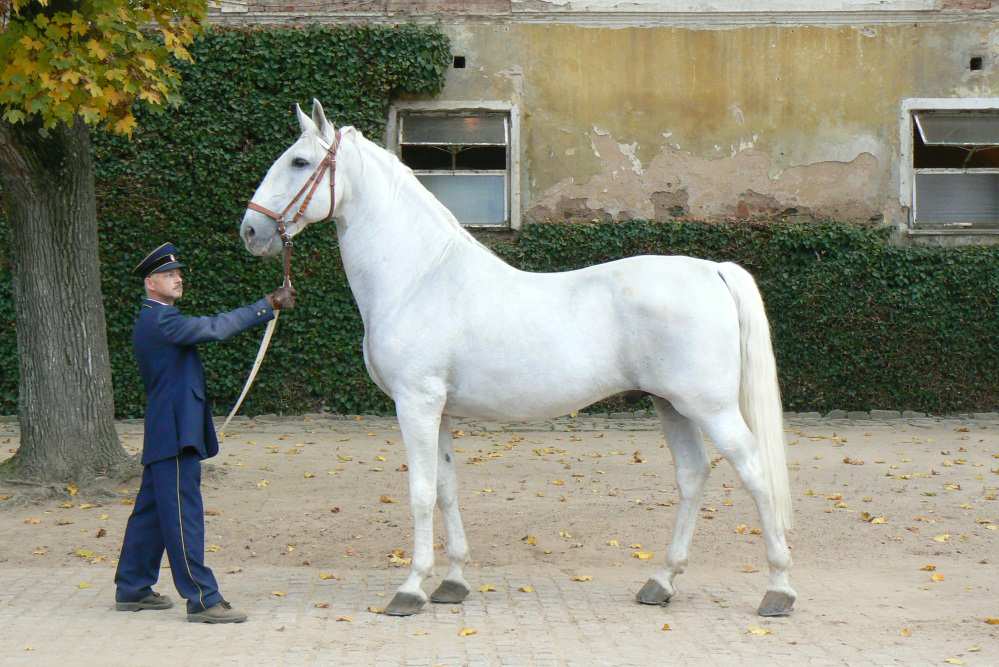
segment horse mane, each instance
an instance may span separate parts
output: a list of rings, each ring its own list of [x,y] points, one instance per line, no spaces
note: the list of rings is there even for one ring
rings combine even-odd
[[[475,238],[468,230],[463,227],[450,210],[437,199],[416,177],[411,168],[401,162],[396,155],[366,138],[362,133],[351,126],[346,126],[340,129],[342,137],[349,128],[356,142],[372,150],[365,150],[361,153],[367,158],[371,158],[393,176],[393,191],[397,193],[403,186],[430,209],[438,213],[437,218],[445,223],[455,233],[456,239],[480,248],[491,255],[496,256],[494,252]]]

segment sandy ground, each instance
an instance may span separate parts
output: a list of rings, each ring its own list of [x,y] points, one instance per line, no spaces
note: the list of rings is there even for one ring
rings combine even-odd
[[[311,417],[234,422],[219,457],[205,463],[206,555],[228,597],[252,613],[251,622],[267,626],[295,599],[299,616],[285,616],[279,631],[311,647],[312,653],[282,653],[285,664],[327,663],[318,635],[352,625],[347,645],[359,664],[408,664],[652,664],[672,650],[673,662],[691,664],[949,664],[999,664],[999,627],[985,621],[999,615],[999,422],[933,419],[865,421],[791,419],[787,428],[796,527],[789,537],[795,562],[791,580],[801,595],[793,617],[766,621],[753,614],[766,586],[766,565],[754,507],[727,462],[716,459],[700,514],[687,573],[677,579],[679,595],[666,609],[638,606],[631,599],[664,556],[677,507],[672,462],[655,419],[570,418],[533,424],[455,423],[462,510],[473,559],[466,572],[474,590],[462,614],[479,606],[475,637],[459,637],[448,610],[435,604],[413,619],[392,619],[366,610],[384,606],[406,574],[403,564],[412,550],[404,448],[394,419]],[[110,613],[114,567],[138,479],[107,494],[85,488],[61,498],[39,500],[22,487],[0,485],[0,581],[38,580],[78,607],[68,624],[94,610],[106,623],[130,615]],[[59,654],[60,639],[32,638],[30,629],[0,634],[0,662],[45,662]],[[519,586],[535,587],[543,625],[508,623],[523,603]],[[0,627],[10,627],[33,587],[0,594]],[[118,424],[123,443],[134,452],[141,446],[141,422]],[[0,423],[0,447],[5,455],[18,447],[16,424]],[[216,648],[218,659],[240,664],[257,660],[232,645]],[[636,633],[635,622],[648,625],[624,647],[603,653],[615,633]],[[567,617],[550,616],[577,592],[579,607]],[[438,578],[444,572],[443,528],[437,520]],[[177,609],[168,628],[187,637],[190,630]],[[423,635],[443,638],[434,650],[415,649]],[[417,623],[424,630],[399,644],[399,628],[410,631]],[[165,568],[159,590],[175,596]],[[548,637],[550,651],[538,653],[537,633]],[[462,649],[473,641],[490,650]],[[639,552],[652,552],[650,562],[636,557]],[[527,653],[502,646],[533,647]]]

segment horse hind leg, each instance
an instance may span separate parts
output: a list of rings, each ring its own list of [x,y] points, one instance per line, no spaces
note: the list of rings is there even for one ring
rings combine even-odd
[[[727,411],[700,421],[702,427],[725,458],[732,464],[745,487],[752,497],[759,512],[770,572],[768,588],[757,612],[762,616],[784,616],[790,614],[797,596],[789,581],[791,557],[783,530],[778,525],[777,514],[764,471],[762,459],[757,446],[755,437],[746,424],[737,406]]]
[[[688,552],[695,526],[704,486],[710,472],[710,465],[700,432],[694,422],[678,413],[667,400],[657,397],[653,397],[674,461],[680,501],[673,538],[667,553],[665,568],[649,579],[637,595],[638,602],[645,604],[665,605],[675,593],[673,584],[674,578],[685,570],[688,560]]]
[[[438,441],[438,465],[437,506],[441,513],[446,531],[446,550],[449,561],[449,569],[445,577],[430,598],[433,603],[461,603],[470,592],[470,587],[463,575],[463,569],[468,560],[468,547],[458,504],[457,484],[452,437],[449,418],[445,416],[441,422]]]

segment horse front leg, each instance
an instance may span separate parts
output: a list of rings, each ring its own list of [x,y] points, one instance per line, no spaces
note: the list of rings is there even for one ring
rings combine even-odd
[[[469,556],[468,547],[458,504],[457,484],[452,436],[450,429],[450,419],[446,416],[441,419],[438,442],[438,462],[437,505],[441,512],[446,530],[446,549],[449,561],[449,569],[445,578],[431,595],[431,601],[437,603],[461,603],[470,592],[470,588],[462,573]]]
[[[385,614],[396,616],[408,616],[416,613],[426,604],[427,596],[421,586],[423,581],[430,573],[434,564],[433,541],[433,514],[437,492],[437,462],[438,438],[444,401],[443,396],[420,394],[396,399],[397,416],[407,453],[411,508],[414,525],[414,546],[410,573],[385,610]]]

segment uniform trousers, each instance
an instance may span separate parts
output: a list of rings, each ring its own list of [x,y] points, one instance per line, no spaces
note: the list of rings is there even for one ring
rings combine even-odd
[[[200,612],[217,604],[222,600],[214,574],[204,563],[204,515],[201,491],[201,459],[194,449],[184,449],[178,456],[148,464],[144,468],[140,489],[127,525],[115,578],[117,602],[135,602],[149,595],[158,579],[163,552],[167,553],[175,586],[180,595],[186,599],[188,613]]]

